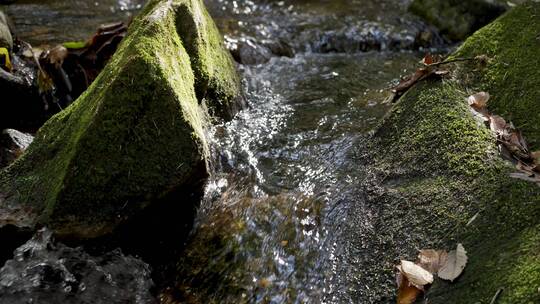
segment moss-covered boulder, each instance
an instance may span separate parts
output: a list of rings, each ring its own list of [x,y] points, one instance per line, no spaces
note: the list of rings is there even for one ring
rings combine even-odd
[[[459,41],[464,39],[475,31],[485,25],[505,12],[506,7],[503,1],[475,0],[464,1],[456,0],[414,0],[409,8],[411,12],[423,18],[429,23],[437,27],[443,35],[454,41]]]
[[[31,228],[42,224],[51,227],[57,235],[81,238],[96,237],[110,232],[121,222],[138,213],[152,202],[165,196],[204,173],[205,154],[207,150],[204,130],[209,121],[205,104],[219,112],[231,115],[235,108],[233,104],[239,93],[239,81],[230,56],[224,47],[220,36],[201,0],[182,0],[160,1],[150,1],[132,24],[128,34],[107,66],[85,93],[67,109],[53,117],[40,129],[25,155],[5,170],[0,172],[0,226],[9,224]],[[181,197],[176,203],[185,203]]]
[[[1,11],[0,12],[0,47],[6,48],[10,51],[13,47],[13,41],[11,33],[9,27],[8,20],[5,14]]]
[[[418,84],[402,97],[374,134],[369,154],[364,160],[370,172],[376,172],[375,181],[369,185],[369,203],[378,208],[379,226],[374,228],[388,248],[382,261],[365,266],[385,270],[387,275],[380,283],[389,282],[395,271],[394,264],[401,259],[415,260],[418,249],[429,248],[451,249],[462,242],[469,255],[469,262],[462,276],[452,283],[437,280],[427,295],[430,303],[489,303],[499,289],[504,289],[495,303],[540,303],[540,188],[536,184],[511,178],[510,173],[517,171],[511,163],[503,160],[498,152],[495,137],[483,123],[474,118],[467,103],[467,96],[483,89],[493,96],[488,105],[489,109],[513,122],[530,142],[534,151],[540,148],[540,94],[537,86],[540,82],[540,39],[540,3],[529,2],[513,9],[469,38],[453,56],[460,57],[490,56],[487,62],[466,61],[447,67],[453,72],[452,79],[424,81]]]

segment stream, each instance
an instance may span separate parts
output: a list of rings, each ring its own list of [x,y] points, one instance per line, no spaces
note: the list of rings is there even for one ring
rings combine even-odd
[[[211,139],[211,173],[195,223],[179,262],[175,298],[191,303],[392,303],[395,286],[393,279],[382,275],[375,260],[386,251],[384,242],[379,239],[375,228],[377,209],[364,203],[363,182],[367,174],[358,163],[364,142],[390,108],[387,89],[413,70],[425,51],[423,47],[442,43],[422,23],[406,12],[408,0],[323,0],[251,1],[207,0],[206,4],[229,43],[246,45],[252,49],[248,56],[263,56],[259,64],[239,66],[248,107],[229,122],[217,124],[208,131]],[[46,230],[19,249],[0,271],[0,303],[108,303],[106,297],[115,298],[114,303],[153,303],[156,295],[147,263],[118,250],[101,257],[91,257],[78,248],[72,249],[60,244],[53,246]],[[94,32],[98,24],[131,18],[145,3],[141,0],[22,0],[5,8],[13,19],[19,37],[35,45],[86,39]],[[294,51],[294,56],[277,56],[259,46],[264,40],[284,43]],[[25,296],[9,297],[15,286]]]

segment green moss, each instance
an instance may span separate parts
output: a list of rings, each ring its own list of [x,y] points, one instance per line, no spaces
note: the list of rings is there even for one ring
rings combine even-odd
[[[224,117],[231,117],[238,110],[235,104],[239,101],[240,83],[237,73],[231,73],[234,69],[234,64],[229,52],[225,48],[221,36],[207,11],[201,1],[184,1],[178,5],[177,10],[176,23],[177,29],[191,58],[197,85],[196,86],[196,92],[199,100],[208,99],[210,108],[218,115]]]
[[[540,299],[540,189],[536,184],[510,178],[509,174],[515,171],[514,167],[499,156],[494,138],[485,126],[474,119],[468,108],[466,97],[471,93],[481,89],[491,93],[490,110],[509,118],[524,131],[525,136],[537,148],[540,134],[538,127],[538,90],[533,84],[540,75],[537,61],[519,62],[524,58],[538,58],[540,54],[537,39],[540,30],[537,14],[540,10],[540,3],[527,3],[508,13],[469,38],[453,57],[470,57],[486,53],[493,60],[483,66],[467,62],[458,64],[451,69],[456,71],[451,80],[421,82],[402,97],[374,135],[370,148],[369,171],[378,172],[381,191],[369,199],[370,203],[379,206],[380,238],[392,246],[388,251],[396,258],[414,259],[419,248],[452,248],[459,242],[464,244],[469,256],[469,263],[463,275],[453,284],[437,280],[427,295],[430,303],[489,303],[499,288],[504,288],[497,303],[538,303]],[[388,278],[392,277],[393,269],[386,267]],[[392,265],[393,259],[386,263]]]
[[[494,141],[489,132],[485,127],[478,124],[470,113],[468,106],[464,101],[467,95],[455,83],[434,81],[422,83],[413,90],[409,91],[393,109],[391,113],[378,130],[375,139],[380,140],[379,144],[385,147],[385,152],[380,155],[379,162],[390,164],[397,170],[410,175],[421,174],[429,175],[444,172],[458,175],[471,176],[484,169],[484,160],[494,153],[493,145]]]
[[[438,28],[442,34],[453,40],[457,41],[462,40],[503,13],[507,7],[494,1],[476,0],[463,1],[457,0],[416,0],[409,6],[410,11],[419,16]]]
[[[518,129],[522,130],[534,149],[540,149],[540,91],[538,87],[540,83],[540,58],[540,3],[529,2],[514,9],[478,32],[465,42],[455,55],[457,57],[471,57],[479,55],[488,55],[491,59],[481,72],[466,70],[475,75],[480,75],[479,79],[473,77],[472,83],[468,85],[477,89],[488,91],[492,97],[489,103],[489,109],[513,122]]]
[[[143,209],[151,202],[162,197],[190,180],[205,159],[207,148],[204,130],[208,121],[208,115],[195,96],[198,84],[193,71],[206,71],[208,67],[196,66],[190,57],[177,24],[177,7],[188,5],[195,7],[190,15],[183,16],[213,26],[212,20],[203,12],[204,8],[199,0],[151,1],[129,29],[129,33],[108,65],[86,92],[71,106],[48,121],[40,130],[26,154],[6,170],[0,173],[0,192],[8,194],[6,205],[19,204],[36,216],[35,221],[51,226],[58,234],[79,237],[95,237],[109,232],[120,222]],[[225,61],[221,75],[211,74],[215,77],[224,76],[226,69],[229,76],[236,79],[234,67]],[[225,48],[213,50],[224,58],[228,57]],[[216,31],[207,34],[218,39]],[[206,28],[196,28],[202,33]]]

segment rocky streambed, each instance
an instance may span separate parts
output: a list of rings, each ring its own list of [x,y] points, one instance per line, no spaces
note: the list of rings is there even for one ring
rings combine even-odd
[[[534,2],[522,4],[474,35],[453,53],[455,58],[488,57],[483,65],[465,62],[448,66],[449,77],[419,83],[394,104],[387,102],[400,77],[414,72],[425,52],[445,53],[456,48],[455,40],[468,36],[508,8],[503,4],[472,3],[490,8],[478,13],[457,2],[414,1],[413,8],[424,20],[410,13],[411,1],[197,1],[155,1],[144,3],[96,2],[94,12],[60,0],[44,3],[20,2],[7,7],[20,37],[37,44],[81,40],[95,31],[96,23],[125,17],[138,12],[116,54],[88,90],[72,105],[47,121],[23,156],[0,173],[0,237],[7,246],[1,253],[7,263],[0,271],[0,303],[385,303],[395,302],[394,265],[401,259],[413,259],[421,248],[449,248],[459,241],[469,250],[470,264],[460,280],[451,284],[436,281],[425,297],[432,303],[488,302],[501,287],[500,303],[535,303],[538,299],[538,211],[539,189],[534,183],[509,178],[513,166],[499,156],[494,135],[471,115],[465,97],[482,89],[495,96],[489,108],[514,121],[530,141],[531,149],[537,148],[536,77],[538,61],[519,58],[536,58],[540,7]],[[457,35],[431,16],[434,11],[464,16]],[[63,35],[57,28],[83,20],[77,30]]]

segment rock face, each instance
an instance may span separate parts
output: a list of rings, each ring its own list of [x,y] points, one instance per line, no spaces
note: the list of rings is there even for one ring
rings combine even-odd
[[[39,130],[33,143],[21,159],[0,173],[0,226],[8,224],[32,227],[39,223],[49,226],[60,236],[79,238],[91,238],[109,233],[120,223],[141,211],[153,201],[161,198],[205,174],[204,167],[206,149],[205,127],[209,122],[205,104],[216,113],[229,117],[238,109],[239,81],[230,55],[222,43],[222,39],[201,0],[182,0],[160,1],[150,1],[132,24],[128,34],[107,66],[85,93],[67,109],[53,117]],[[175,203],[182,204],[182,198]]]
[[[13,41],[11,33],[9,28],[8,21],[8,20],[5,14],[1,11],[0,12],[0,47],[2,47],[6,48],[10,51],[13,47]]]
[[[414,0],[410,7],[410,10],[433,25],[439,28],[442,33],[452,40],[457,41],[463,40],[472,33],[504,13],[506,9],[505,5],[501,4],[496,1],[480,0],[463,1],[455,0]]]
[[[436,281],[427,296],[431,303],[477,303],[489,301],[500,288],[504,288],[496,303],[540,303],[540,260],[538,255],[540,223],[540,188],[536,184],[510,178],[509,174],[516,171],[514,166],[500,157],[494,135],[471,115],[466,99],[470,92],[487,91],[493,97],[488,104],[489,110],[512,121],[530,142],[532,151],[540,149],[540,94],[537,88],[540,76],[540,61],[531,59],[540,57],[540,42],[537,37],[540,30],[540,3],[529,2],[513,9],[469,38],[453,56],[467,58],[486,54],[490,59],[485,63],[467,61],[447,67],[455,74],[450,80],[421,82],[400,99],[374,136],[370,154],[365,163],[379,177],[370,188],[369,202],[380,209],[378,216],[383,219],[385,227],[393,227],[390,232],[375,228],[391,247],[387,254],[391,259],[366,266],[389,270],[394,258],[407,256],[414,259],[418,248],[453,248],[459,241],[468,250],[469,262],[462,276],[452,284]],[[392,277],[394,271],[387,271],[388,278]]]
[[[2,131],[0,135],[0,168],[5,167],[15,161],[18,157],[24,153],[33,140],[33,136],[29,134],[20,132],[16,130],[11,129],[7,129]]]

